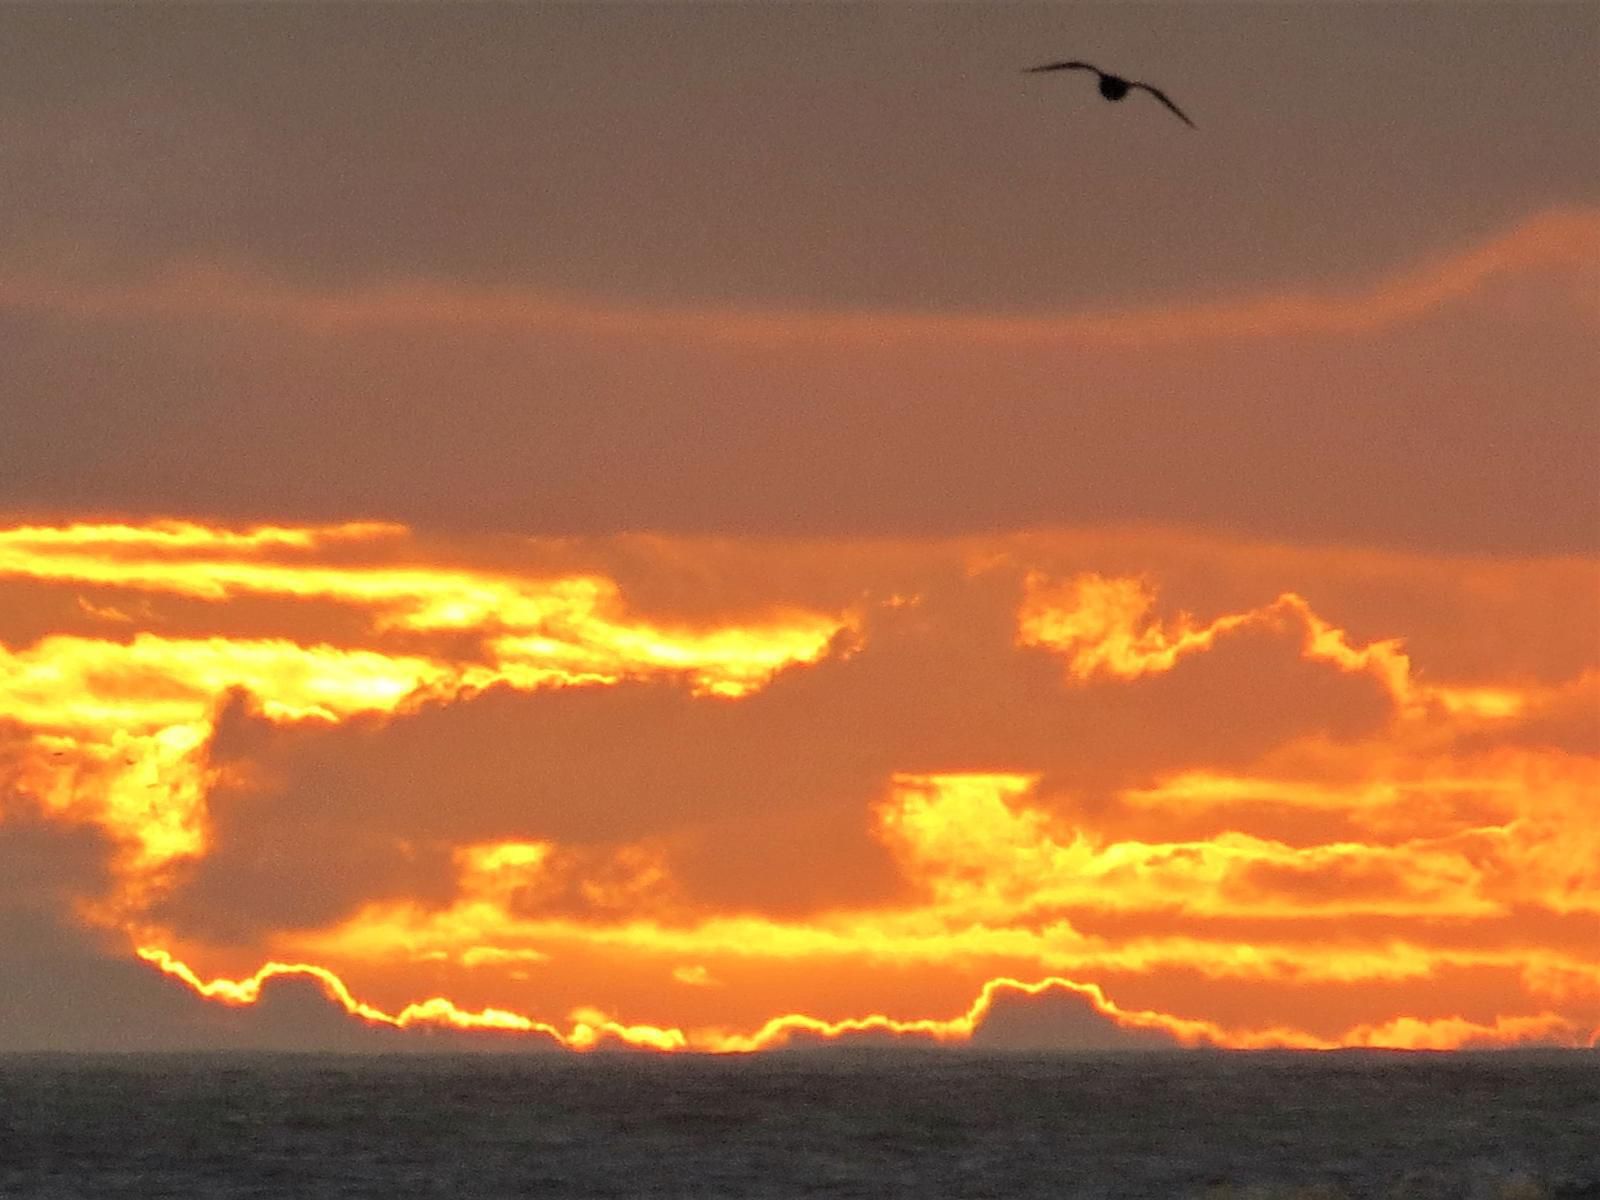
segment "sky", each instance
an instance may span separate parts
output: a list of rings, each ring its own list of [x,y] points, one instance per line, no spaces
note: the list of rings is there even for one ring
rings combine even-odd
[[[0,16],[0,716],[0,1049],[214,1048],[756,1051],[854,1043],[1036,1048],[1596,1046],[1600,1022],[1600,13],[1583,4],[5,5]],[[1164,88],[1196,129],[1141,92],[1108,105],[1087,72],[1024,73],[1070,57]]]

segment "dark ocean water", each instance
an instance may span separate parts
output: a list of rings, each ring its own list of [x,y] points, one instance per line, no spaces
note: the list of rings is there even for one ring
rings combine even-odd
[[[1600,1055],[1140,1054],[1093,1056],[828,1051],[727,1059],[622,1055],[578,1057],[0,1056],[0,1197],[27,1197],[918,1197],[1403,1198],[1505,1200],[1600,1198]]]

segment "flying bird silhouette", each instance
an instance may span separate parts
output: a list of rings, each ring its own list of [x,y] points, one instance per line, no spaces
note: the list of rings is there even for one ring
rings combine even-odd
[[[1024,73],[1033,73],[1077,69],[1093,71],[1098,77],[1098,90],[1107,101],[1121,101],[1131,89],[1141,89],[1148,92],[1191,128],[1197,128],[1192,120],[1161,90],[1144,82],[1128,80],[1116,75],[1103,71],[1089,63],[1074,60],[1047,63],[1025,69]]]

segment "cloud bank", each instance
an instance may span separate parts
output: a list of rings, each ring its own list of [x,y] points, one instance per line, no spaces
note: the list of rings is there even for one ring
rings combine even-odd
[[[349,282],[308,281],[261,261],[172,259],[121,273],[74,262],[0,264],[0,313],[19,349],[0,363],[0,385],[15,401],[0,458],[0,508],[68,521],[86,512],[186,514],[200,520],[338,522],[357,516],[465,531],[587,536],[646,531],[695,536],[943,536],[1041,526],[1141,523],[1223,529],[1254,539],[1507,554],[1591,552],[1600,512],[1590,482],[1600,423],[1595,410],[1600,219],[1591,207],[1534,211],[1481,239],[1351,281],[1281,281],[1253,292],[1015,312],[945,307],[833,308],[610,298],[549,290],[537,280],[494,284],[395,270]]]
[[[392,525],[215,527],[182,521],[0,529],[1,852],[6,856],[7,1004],[14,1044],[443,1044],[746,1050],[864,1038],[1025,1047],[1588,1044],[1599,1026],[1600,846],[1587,810],[1600,780],[1600,654],[1591,606],[1600,566],[1583,557],[1509,560],[1301,550],[1165,531],[1066,530],[948,540],[764,542],[659,538],[441,540]],[[53,1021],[45,995],[81,995]]]

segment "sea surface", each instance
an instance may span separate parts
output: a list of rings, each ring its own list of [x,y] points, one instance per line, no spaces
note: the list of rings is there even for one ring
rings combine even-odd
[[[335,1057],[282,1055],[0,1057],[0,1198],[206,1197],[864,1197],[1237,1198],[1504,1200],[1600,1198],[1600,1056],[1594,1053],[1041,1055],[829,1050],[724,1058],[619,1055]]]

